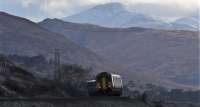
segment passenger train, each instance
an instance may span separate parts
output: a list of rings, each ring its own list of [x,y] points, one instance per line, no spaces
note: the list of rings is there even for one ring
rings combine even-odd
[[[122,82],[122,77],[119,75],[106,72],[101,72],[103,73],[98,74],[95,78],[94,80],[90,80],[85,83],[87,83],[87,87],[89,95],[92,96],[103,96],[101,95],[108,96],[121,96],[122,94],[123,83]]]

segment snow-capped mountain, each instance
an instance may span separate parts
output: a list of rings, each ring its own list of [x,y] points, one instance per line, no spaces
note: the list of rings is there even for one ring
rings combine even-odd
[[[160,28],[160,26],[166,25],[168,24],[158,20],[157,20],[147,15],[141,14],[136,12],[132,12],[128,11],[124,5],[119,3],[110,3],[106,4],[98,5],[92,8],[74,15],[67,17],[63,18],[63,20],[72,22],[81,23],[87,23],[104,26],[107,27],[137,27],[154,28]]]
[[[199,28],[200,21],[199,16],[197,13],[193,15],[188,17],[184,17],[179,19],[174,22],[174,24],[178,24],[184,26],[189,26],[190,28],[198,30]]]
[[[63,20],[69,22],[82,23],[86,23],[103,26],[105,27],[120,28],[134,27],[151,28],[156,29],[175,30],[189,30],[194,31],[198,30],[198,24],[197,22],[198,18],[196,15],[192,17],[188,17],[179,19],[174,22],[167,22],[160,20],[158,16],[155,16],[153,17],[149,15],[138,12],[129,11],[126,7],[125,5],[118,3],[108,3],[106,4],[102,4],[76,14],[63,18]]]

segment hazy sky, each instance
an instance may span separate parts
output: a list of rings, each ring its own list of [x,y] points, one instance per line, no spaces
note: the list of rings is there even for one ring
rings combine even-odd
[[[25,17],[34,21],[38,21],[42,20],[47,17],[52,18],[59,18],[67,16],[81,11],[82,10],[87,9],[95,5],[111,2],[120,2],[126,5],[129,10],[132,11],[138,11],[146,14],[155,15],[163,17],[173,17],[171,18],[185,16],[191,14],[196,11],[200,6],[199,2],[200,0],[0,0],[0,11],[2,11],[10,13],[19,16]]]

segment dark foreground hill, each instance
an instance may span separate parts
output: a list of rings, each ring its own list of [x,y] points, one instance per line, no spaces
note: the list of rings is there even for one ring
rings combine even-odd
[[[81,24],[66,22],[56,19],[48,19],[38,23],[43,27],[53,32],[59,33],[64,35],[78,44],[83,47],[85,47],[97,53],[98,54],[107,58],[114,62],[124,66],[128,68],[130,72],[127,74],[131,75],[131,73],[138,72],[142,73],[147,74],[155,80],[156,78],[159,82],[164,79],[167,83],[172,84],[178,84],[184,86],[192,86],[196,87],[199,85],[198,68],[198,32],[184,31],[176,30],[178,31],[159,30],[139,28],[128,28],[124,29],[114,28],[109,28],[101,27],[93,25],[85,24]],[[167,84],[164,85],[167,86]]]
[[[88,97],[87,90],[84,84],[84,82],[89,75],[87,70],[85,70],[79,66],[71,65],[65,65],[64,70],[66,71],[63,73],[64,77],[61,82],[57,82],[50,80],[45,79],[36,77],[30,73],[26,70],[16,65],[4,56],[0,56],[0,105],[2,107],[25,107],[29,106],[40,107],[67,107],[65,106],[85,107],[143,107],[196,107],[195,104],[199,102],[198,96],[200,92],[194,92],[190,91],[188,92],[180,90],[173,90],[170,92],[163,90],[163,88],[155,87],[151,85],[148,85],[149,88],[152,88],[152,92],[151,89],[144,94],[129,90],[129,88],[125,89],[124,85],[123,96],[130,96],[128,97],[101,97],[103,96],[95,97]],[[179,102],[183,103],[164,103],[165,101],[170,102],[168,101]],[[30,59],[39,59],[34,57]]]
[[[87,90],[86,92],[85,82],[88,77],[90,77],[90,71],[80,66],[76,65],[62,65],[63,72],[59,82],[58,80],[54,81],[52,79],[46,78],[41,78],[38,76],[33,75],[30,71],[26,70],[27,69],[19,66],[10,60],[11,58],[12,60],[14,56],[6,56],[0,55],[0,98],[13,98],[26,97],[31,98],[46,97],[44,98],[53,97],[64,97],[87,96]],[[32,66],[38,69],[37,65],[31,64],[35,62],[34,61],[39,59],[35,57],[30,58],[26,57],[23,57],[23,59],[29,60],[33,61],[32,63],[28,62],[28,63],[25,62],[26,67],[28,66]],[[39,60],[40,62],[39,64],[43,65],[41,62],[46,62],[42,60]],[[17,58],[19,62],[19,55]]]

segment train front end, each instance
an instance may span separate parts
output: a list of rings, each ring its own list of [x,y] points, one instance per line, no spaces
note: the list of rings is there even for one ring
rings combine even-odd
[[[101,95],[108,96],[120,96],[122,94],[122,90],[123,86],[122,79],[120,75],[104,72],[99,74],[98,74],[95,79],[93,83],[94,84],[92,88],[91,86],[87,89],[89,89],[93,88],[93,92],[91,93],[95,93],[92,95],[97,95],[97,96]],[[91,92],[91,90],[87,90],[89,91],[90,94]]]

